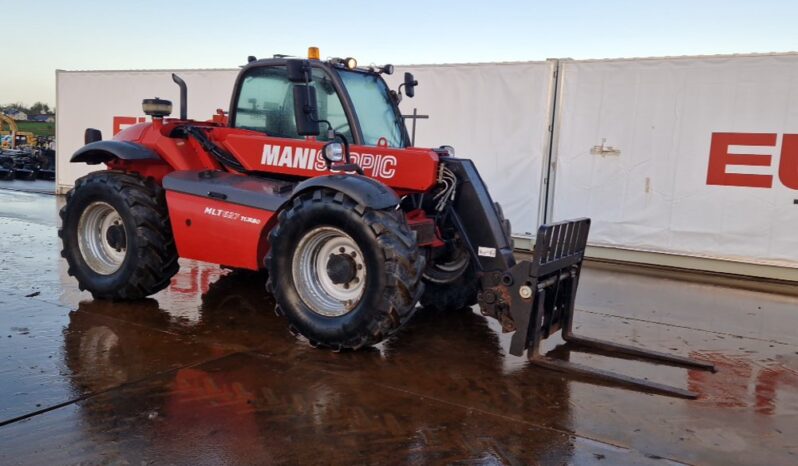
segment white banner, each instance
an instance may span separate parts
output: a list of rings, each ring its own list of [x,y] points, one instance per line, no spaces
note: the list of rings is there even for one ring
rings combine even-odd
[[[798,135],[798,66],[798,54],[585,61],[561,61],[559,99],[555,124],[553,220],[587,216],[594,220],[590,241],[594,245],[798,267],[798,204]],[[386,78],[394,90],[410,70],[419,82],[414,99],[403,98],[402,113],[430,116],[416,121],[416,146],[453,145],[458,156],[474,159],[494,198],[502,204],[516,234],[534,233],[540,220],[541,188],[549,140],[554,62],[404,66]],[[178,113],[178,90],[168,71],[57,72],[57,121],[58,187],[63,192],[79,176],[97,167],[67,163],[72,153],[82,146],[85,127],[99,128],[107,140],[115,129],[142,118],[141,99],[156,96],[172,100]],[[227,110],[237,70],[179,70],[189,87],[189,117],[208,120],[218,107]]]
[[[416,145],[423,147],[453,146],[458,157],[468,158],[474,161],[493,198],[500,203],[516,234],[533,234],[539,224],[540,189],[545,155],[548,151],[549,133],[548,129],[551,109],[554,63],[550,62],[411,66],[397,67],[397,71],[387,78],[394,90],[402,83],[404,71],[411,71],[419,82],[414,98],[404,98],[400,105],[404,115],[412,114],[414,107],[421,115],[428,115],[429,119],[416,120]],[[407,130],[412,132],[412,120],[407,119]]]
[[[413,71],[419,82],[414,99],[405,98],[401,105],[404,113],[412,113],[413,107],[430,118],[417,121],[416,146],[436,147],[445,144],[455,146],[458,156],[474,159],[495,200],[500,201],[517,234],[534,232],[538,224],[541,174],[544,155],[547,151],[553,65],[550,61],[533,63],[422,66],[400,68],[393,76],[386,76],[395,90],[405,71]],[[83,134],[86,127],[99,128],[108,140],[122,123],[134,123],[141,117],[141,99],[158,96],[173,101],[173,115],[178,114],[179,88],[171,81],[171,71],[149,71],[69,72],[59,71],[57,75],[58,103],[57,152],[59,156],[57,183],[61,192],[72,186],[76,178],[101,167],[67,163],[71,154],[83,145]],[[189,117],[203,120],[210,118],[218,107],[227,110],[237,70],[185,70],[176,72],[188,83]],[[412,119],[406,125],[412,129]]]
[[[590,244],[787,266],[798,268],[798,205],[793,204],[798,195],[798,139],[790,134],[798,130],[798,55],[780,55],[585,61],[563,61],[557,131],[554,218],[561,219],[586,216],[593,219]]]
[[[111,139],[115,132],[144,119],[141,104],[143,99],[157,97],[171,100],[173,104],[173,116],[179,115],[179,87],[171,80],[172,71],[60,71],[56,73],[57,100],[56,149],[58,160],[57,165],[56,184],[58,192],[63,193],[74,185],[75,179],[92,171],[104,168],[104,165],[70,164],[69,160],[74,152],[84,145],[84,132],[86,128],[95,128],[102,131],[104,139]],[[199,120],[209,120],[218,108],[228,110],[237,69],[219,70],[182,70],[173,71],[186,81],[188,88],[188,117]]]

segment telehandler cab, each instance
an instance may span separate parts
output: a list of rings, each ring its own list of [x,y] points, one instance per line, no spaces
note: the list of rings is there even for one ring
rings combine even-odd
[[[153,121],[130,126],[108,141],[96,129],[86,129],[85,144],[70,161],[108,166],[77,180],[61,212],[63,251],[71,275],[97,299],[139,299],[164,289],[178,269],[178,256],[241,269],[266,270],[277,313],[286,317],[291,331],[305,336],[312,345],[337,349],[356,349],[381,342],[402,326],[414,314],[418,303],[427,308],[464,308],[478,303],[483,314],[498,319],[505,331],[515,331],[509,352],[520,357],[528,347],[530,361],[555,369],[608,378],[615,382],[677,396],[694,397],[695,393],[540,356],[539,342],[561,328],[565,339],[586,345],[694,368],[714,369],[703,362],[572,336],[571,329],[575,296],[590,225],[588,218],[539,227],[532,261],[515,261],[510,226],[470,160],[456,157],[448,145],[435,149],[412,147],[397,104],[403,95],[413,97],[417,82],[409,72],[397,91],[390,90],[380,75],[393,73],[393,66],[359,68],[354,58],[321,60],[313,47],[307,60],[282,56],[261,60],[252,57],[237,76],[228,115],[221,111],[207,122],[187,118],[187,86],[176,74],[172,78],[180,87],[180,117],[170,118],[172,102],[157,98],[143,100],[143,110]]]

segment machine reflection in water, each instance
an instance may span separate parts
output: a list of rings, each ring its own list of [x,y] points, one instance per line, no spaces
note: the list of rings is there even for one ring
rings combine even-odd
[[[234,272],[212,283],[202,297],[196,322],[173,315],[154,300],[137,303],[84,302],[71,316],[66,336],[66,359],[78,392],[94,392],[131,382],[98,402],[85,404],[80,410],[92,435],[116,442],[123,458],[153,457],[188,463],[205,454],[232,462],[265,461],[314,462],[324,458],[336,463],[365,458],[376,461],[451,461],[470,458],[506,461],[527,458],[560,462],[573,456],[574,440],[570,435],[569,383],[557,375],[522,369],[506,375],[498,335],[488,326],[485,319],[464,308],[446,317],[422,312],[397,338],[386,341],[378,350],[337,353],[318,351],[289,334],[273,312],[274,301],[263,292],[263,275]],[[529,413],[560,433],[541,435],[526,421],[508,423],[487,412],[505,409],[507,416]],[[153,365],[168,359],[201,362],[167,364],[159,376],[145,377]],[[109,425],[133,422],[134,435],[123,438]]]

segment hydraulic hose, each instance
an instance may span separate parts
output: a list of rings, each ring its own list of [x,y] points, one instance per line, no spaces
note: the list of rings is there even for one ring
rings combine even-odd
[[[247,169],[231,154],[227,152],[210,140],[204,130],[198,127],[188,125],[184,127],[187,134],[194,138],[201,146],[208,153],[221,164],[234,170],[239,172],[246,173]]]

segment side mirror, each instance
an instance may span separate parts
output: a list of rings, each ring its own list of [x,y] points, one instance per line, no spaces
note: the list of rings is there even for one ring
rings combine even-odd
[[[297,134],[301,136],[315,136],[320,133],[320,129],[316,99],[316,89],[306,84],[296,84],[293,89],[294,107],[295,121]]]
[[[309,83],[311,80],[311,66],[309,60],[295,59],[287,60],[287,72],[289,81],[293,83]]]
[[[414,79],[413,73],[405,72],[404,75],[404,80],[405,94],[410,98],[414,98],[414,89],[417,84],[418,86],[418,81]]]
[[[84,144],[88,144],[93,142],[102,141],[102,134],[100,130],[92,128],[86,128],[84,135]]]

